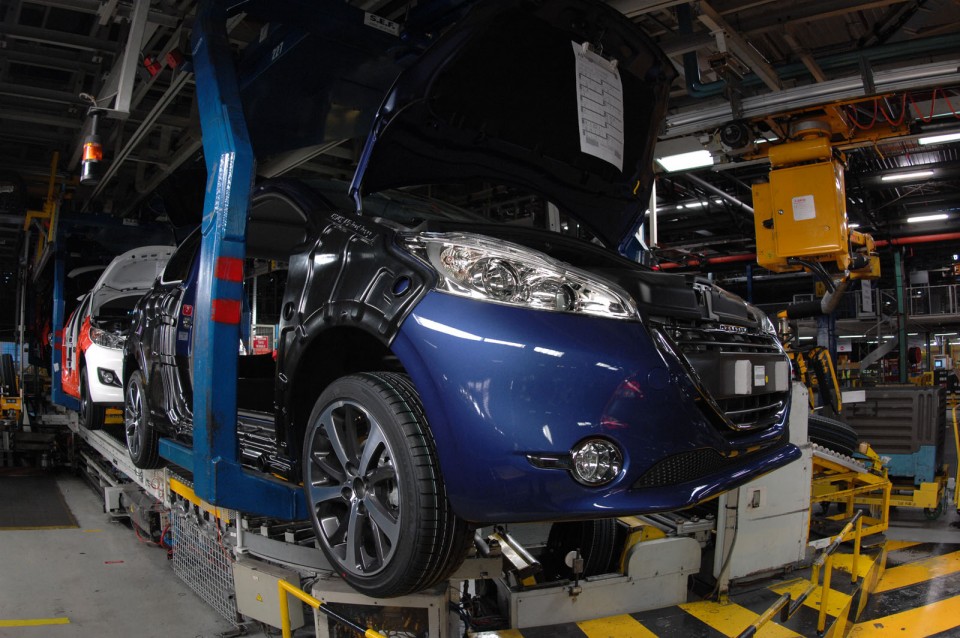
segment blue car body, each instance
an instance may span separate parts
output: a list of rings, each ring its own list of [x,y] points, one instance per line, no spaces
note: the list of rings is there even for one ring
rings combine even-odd
[[[435,449],[438,518],[448,521],[449,535],[469,540],[463,524],[598,518],[679,509],[701,502],[799,458],[799,450],[787,441],[791,366],[764,313],[700,277],[657,272],[621,256],[643,218],[652,179],[652,152],[673,72],[669,62],[627,19],[604,3],[590,0],[559,0],[546,3],[482,1],[396,78],[377,113],[350,187],[274,179],[256,187],[247,224],[246,265],[287,262],[275,354],[239,357],[240,444],[245,462],[311,488],[304,470],[320,437],[326,389],[359,374],[385,372],[385,379],[408,378]],[[165,435],[190,441],[193,310],[199,243],[196,235],[181,246],[152,291],[142,299],[125,353],[124,381],[136,372],[149,401],[147,425]],[[593,242],[536,229],[494,223],[391,188],[426,184],[503,184],[540,198],[584,225]],[[344,537],[325,510],[314,503],[312,516],[324,550],[355,585],[377,595],[395,595],[436,582],[456,566],[449,538],[421,553],[439,556],[421,577],[403,579],[409,563],[387,566],[386,553],[369,573],[330,549]],[[580,57],[604,69],[597,77],[617,77],[606,121],[623,136],[605,154],[593,152],[583,140],[582,70]],[[339,524],[364,524],[363,539],[396,544],[355,509]],[[581,470],[583,446],[590,444],[606,474],[591,483]],[[342,483],[343,509],[369,496],[368,487],[352,477]],[[372,584],[382,570],[393,574]]]

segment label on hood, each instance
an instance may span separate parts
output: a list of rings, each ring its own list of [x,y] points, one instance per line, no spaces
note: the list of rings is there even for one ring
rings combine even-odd
[[[600,158],[612,164],[622,171],[624,148],[623,95],[621,79],[616,61],[609,61],[591,50],[588,43],[580,44],[572,42],[574,50],[581,152]]]

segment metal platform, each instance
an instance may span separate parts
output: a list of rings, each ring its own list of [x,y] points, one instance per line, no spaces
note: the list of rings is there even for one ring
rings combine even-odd
[[[78,425],[75,413],[67,413],[73,418],[66,418],[66,425],[72,432],[100,454],[111,465],[153,497],[162,502],[167,502],[165,491],[167,483],[167,478],[165,469],[145,470],[136,467],[130,459],[124,442],[117,439],[106,430],[89,430]]]
[[[848,578],[835,577],[826,611],[829,618],[826,636],[868,638],[887,636],[910,636],[953,635],[960,626],[960,545],[924,544],[890,540],[886,547],[887,556],[886,569],[881,571],[872,594],[851,593]],[[760,616],[782,593],[799,591],[808,581],[799,577],[791,579],[772,581],[733,593],[727,602],[700,601],[639,613],[620,615],[588,621],[515,630],[473,632],[473,638],[540,638],[546,636],[561,638],[585,637],[592,638],[712,638],[722,636],[737,636]],[[821,596],[811,596],[788,624],[770,623],[758,635],[787,638],[817,635],[816,624]],[[838,569],[850,574],[850,562],[844,554],[838,554]],[[858,571],[861,578],[869,578],[873,565],[864,560]]]

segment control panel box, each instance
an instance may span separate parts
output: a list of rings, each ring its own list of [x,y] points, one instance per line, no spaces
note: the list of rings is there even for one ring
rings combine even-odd
[[[251,558],[245,558],[233,564],[237,609],[243,615],[278,628],[282,626],[280,615],[278,581],[282,579],[296,586],[300,583],[299,575],[293,571]],[[297,629],[305,624],[302,602],[286,593],[291,624],[291,629]]]

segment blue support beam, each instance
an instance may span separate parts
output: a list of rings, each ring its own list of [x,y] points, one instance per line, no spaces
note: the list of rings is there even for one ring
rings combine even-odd
[[[193,31],[192,46],[205,159],[208,177],[204,208],[194,333],[193,450],[168,439],[160,441],[160,455],[193,472],[194,490],[199,497],[221,507],[290,520],[306,518],[305,502],[299,487],[240,467],[237,435],[237,365],[242,309],[242,266],[245,254],[245,227],[255,173],[255,159],[241,105],[237,79],[226,29],[226,1],[202,0]]]
[[[55,239],[54,265],[52,330],[53,338],[51,357],[52,368],[51,389],[51,402],[75,411],[79,411],[79,401],[63,391],[61,378],[62,360],[63,330],[65,319],[65,297],[66,277],[65,256],[60,249],[60,231]]]

